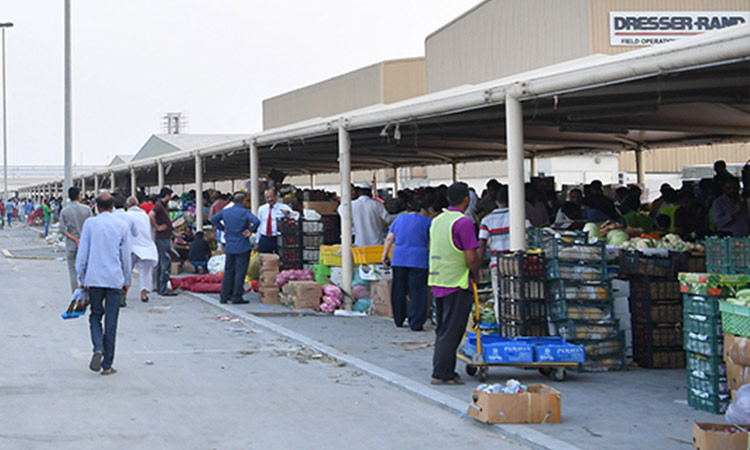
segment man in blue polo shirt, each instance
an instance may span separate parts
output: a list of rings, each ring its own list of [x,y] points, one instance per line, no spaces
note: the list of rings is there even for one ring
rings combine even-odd
[[[230,301],[234,304],[249,303],[242,299],[245,276],[248,268],[251,249],[249,238],[258,228],[260,222],[258,218],[248,210],[249,199],[244,192],[237,192],[233,198],[234,206],[221,210],[209,219],[217,229],[225,233],[226,239],[226,246],[225,267],[220,298],[220,303],[226,303]]]

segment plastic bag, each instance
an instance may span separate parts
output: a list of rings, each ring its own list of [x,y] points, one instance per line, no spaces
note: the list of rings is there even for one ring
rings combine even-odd
[[[259,257],[259,253],[253,250],[248,268],[247,274],[251,280],[259,280],[260,264]]]
[[[355,312],[362,312],[364,313],[369,311],[371,306],[371,300],[367,298],[361,298],[356,301],[352,307],[352,311]]]
[[[357,285],[352,288],[352,297],[356,300],[357,300],[370,297],[370,290],[369,286]]]
[[[734,399],[728,408],[725,417],[727,421],[732,424],[743,425],[750,424],[750,385],[743,385],[738,391]]]
[[[211,257],[208,262],[208,269],[210,274],[216,274],[224,272],[225,262],[226,257],[222,254],[223,255],[216,255]]]

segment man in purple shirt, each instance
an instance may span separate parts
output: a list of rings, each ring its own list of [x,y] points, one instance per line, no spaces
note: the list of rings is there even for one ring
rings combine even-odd
[[[455,373],[456,351],[466,328],[467,321],[473,304],[472,279],[476,277],[481,261],[478,256],[477,250],[479,246],[474,225],[471,219],[463,215],[470,202],[469,189],[466,183],[458,182],[448,187],[448,199],[450,206],[434,219],[430,228],[430,262],[428,283],[432,288],[436,303],[437,323],[431,384],[463,384],[461,378]]]

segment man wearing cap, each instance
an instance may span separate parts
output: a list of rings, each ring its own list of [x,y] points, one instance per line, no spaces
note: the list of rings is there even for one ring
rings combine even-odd
[[[430,253],[428,283],[432,288],[436,303],[437,320],[436,337],[433,358],[432,384],[464,384],[455,371],[457,349],[466,328],[466,324],[473,304],[472,286],[472,277],[476,277],[481,263],[477,250],[479,246],[473,222],[463,214],[470,202],[468,184],[458,181],[448,188],[448,199],[450,206],[433,220],[430,229]]]
[[[292,210],[288,205],[278,202],[275,188],[269,188],[264,193],[266,203],[258,208],[258,219],[260,222],[259,230],[258,253],[277,253],[278,249],[277,239],[278,233],[277,219],[287,216]]]
[[[355,239],[354,242],[356,246],[368,246],[383,245],[385,239],[383,231],[384,227],[390,225],[397,215],[389,214],[382,203],[377,201],[372,198],[372,188],[367,184],[363,184],[357,188],[358,198],[352,202],[351,206],[352,210],[352,219]]]

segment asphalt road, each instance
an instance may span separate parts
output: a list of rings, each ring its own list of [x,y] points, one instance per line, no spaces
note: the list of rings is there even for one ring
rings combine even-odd
[[[184,295],[163,299],[153,295],[150,303],[141,303],[133,292],[121,314],[114,366],[119,373],[104,377],[87,369],[91,351],[87,317],[64,321],[60,317],[69,300],[66,262],[53,260],[9,259],[0,255],[0,343],[0,448],[5,449],[300,449],[347,448],[370,449],[428,448],[433,449],[477,448],[522,449],[486,427],[415,398],[391,386],[262,330],[227,316],[211,306]],[[26,229],[0,230],[0,249],[22,249],[43,246],[41,239]]]

